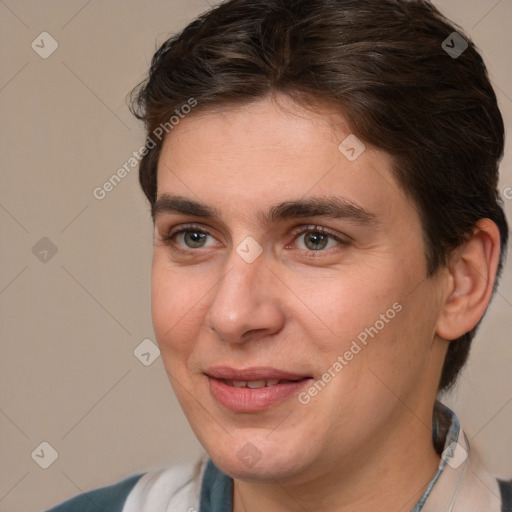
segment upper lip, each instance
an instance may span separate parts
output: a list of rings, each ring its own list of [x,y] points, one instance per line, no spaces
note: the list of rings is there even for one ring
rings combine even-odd
[[[251,367],[243,369],[238,369],[225,366],[209,367],[205,372],[208,376],[220,379],[239,381],[245,381],[268,380],[276,379],[283,380],[298,380],[310,377],[308,375],[298,374],[291,372],[270,367]]]

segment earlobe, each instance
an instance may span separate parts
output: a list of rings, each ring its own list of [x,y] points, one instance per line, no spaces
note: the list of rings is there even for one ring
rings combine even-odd
[[[482,219],[476,224],[472,234],[465,244],[455,250],[449,264],[449,275],[450,283],[438,321],[436,332],[439,336],[447,340],[453,340],[461,336],[475,327],[485,312],[491,297],[496,276],[500,252],[500,237],[499,230],[495,223],[489,219]]]

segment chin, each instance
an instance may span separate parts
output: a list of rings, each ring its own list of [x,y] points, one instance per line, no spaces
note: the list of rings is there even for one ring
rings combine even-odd
[[[297,447],[295,451],[292,447],[279,446],[265,439],[266,435],[259,436],[243,436],[239,439],[233,440],[232,444],[224,449],[219,449],[218,445],[212,450],[207,450],[216,466],[224,473],[232,478],[244,481],[266,481],[277,478],[289,478],[303,471],[304,467],[308,465],[303,452]]]

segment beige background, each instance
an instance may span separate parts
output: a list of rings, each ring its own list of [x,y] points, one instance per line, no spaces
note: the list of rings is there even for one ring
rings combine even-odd
[[[59,1],[0,0],[0,44],[1,172],[0,217],[2,240],[0,288],[2,335],[0,366],[0,512],[37,511],[85,490],[115,482],[124,476],[160,464],[188,459],[201,451],[171,391],[160,358],[146,367],[132,353],[142,340],[153,337],[150,316],[149,276],[152,246],[152,228],[147,206],[139,189],[135,169],[101,201],[94,198],[93,189],[103,184],[144,142],[142,127],[129,115],[124,96],[144,75],[156,46],[209,6],[201,0]],[[508,263],[502,284],[484,323],[460,385],[446,401],[456,409],[474,446],[480,450],[490,471],[512,478],[512,265]],[[491,72],[508,129],[512,124],[512,38],[511,34],[512,4],[510,0],[437,0],[436,5],[467,30],[482,51]],[[30,45],[42,31],[48,31],[60,46],[47,60],[40,57]],[[45,471],[30,455],[45,440],[58,452],[58,459]],[[51,240],[58,250],[43,263],[31,250],[43,236]],[[502,167],[501,190],[512,185],[512,137]],[[512,200],[505,200],[508,214],[512,220]]]

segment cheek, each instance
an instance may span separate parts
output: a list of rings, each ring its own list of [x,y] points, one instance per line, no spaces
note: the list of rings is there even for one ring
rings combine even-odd
[[[435,325],[436,308],[435,299],[427,282],[415,286],[412,282],[412,271],[407,274],[397,268],[381,268],[367,273],[364,280],[348,276],[334,284],[326,279],[325,294],[319,293],[319,288],[309,290],[303,295],[322,321],[324,336],[314,331],[312,323],[307,326],[310,339],[315,341],[316,349],[324,353],[321,357],[326,370],[334,365],[340,355],[342,370],[339,365],[336,380],[340,389],[349,394],[354,392],[361,393],[362,385],[366,389],[383,387],[376,376],[381,376],[387,383],[400,386],[396,380],[410,382],[426,363]],[[414,274],[417,282],[420,276],[419,272]]]
[[[165,365],[179,363],[193,350],[192,340],[196,338],[194,334],[201,324],[197,319],[201,298],[205,292],[200,290],[182,274],[178,271],[167,268],[163,257],[155,254],[153,262],[151,282],[151,302],[152,318],[155,335],[163,357]]]
[[[387,269],[383,269],[373,272],[363,272],[365,278],[361,279],[361,273],[354,268],[350,271],[339,275],[332,275],[322,281],[316,281],[315,286],[306,287],[294,285],[294,288],[301,289],[300,295],[301,299],[308,307],[308,315],[301,318],[311,318],[311,322],[308,327],[310,334],[324,352],[349,350],[352,341],[370,339],[372,334],[388,330],[389,325],[395,322],[400,315],[398,311],[403,295],[400,282],[396,279],[391,279],[387,277],[394,274]],[[313,325],[320,325],[325,335],[320,335],[313,330]]]
[[[367,383],[372,389],[373,394],[391,398],[397,396],[404,398],[415,392],[421,385],[423,379],[428,377],[431,360],[430,354],[435,330],[436,304],[435,297],[429,294],[428,285],[418,287],[414,292],[404,296],[396,303],[396,311],[387,310],[384,314],[384,320],[374,322],[371,328],[366,328],[363,332],[366,343],[358,358],[361,356],[359,370],[366,370]]]

